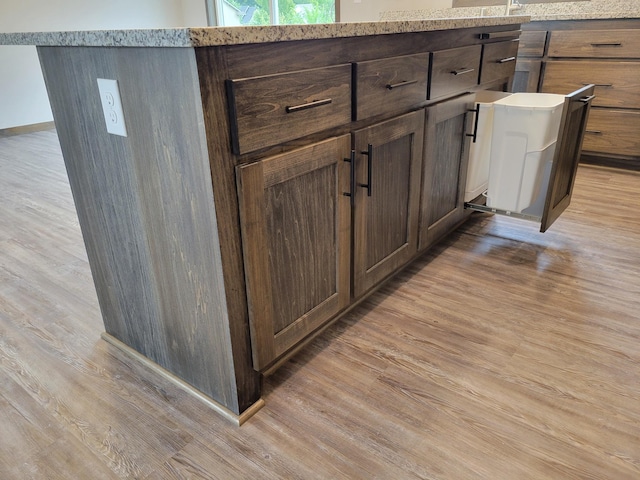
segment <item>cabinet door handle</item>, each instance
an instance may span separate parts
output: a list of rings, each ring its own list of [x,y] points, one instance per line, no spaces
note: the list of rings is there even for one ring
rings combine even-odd
[[[622,43],[620,42],[614,42],[610,43],[591,43],[591,46],[596,47],[608,47],[606,46],[617,47],[622,46]]]
[[[286,106],[285,110],[287,113],[291,113],[317,107],[333,103],[331,98],[326,98],[328,99],[317,100],[307,103],[299,105],[291,106]]]
[[[613,84],[593,84],[597,87],[613,87]],[[590,85],[590,83],[581,83],[585,86]]]
[[[593,100],[596,96],[594,95],[590,95],[592,96],[583,97],[578,100],[582,102],[584,103],[588,103]]]
[[[472,142],[476,144],[479,119],[479,114],[480,108],[478,105],[477,107],[473,109],[469,109],[468,112],[475,112],[475,116],[474,127],[473,133],[466,133],[465,135],[473,138]]]
[[[355,182],[355,157],[356,153],[355,150],[351,150],[350,157],[342,159],[346,162],[350,162],[350,192],[343,192],[343,195],[350,197],[350,203],[353,207],[355,203],[355,187],[356,189]]]
[[[497,63],[501,64],[511,62],[516,60],[516,57],[514,56],[510,56],[512,57],[508,57],[497,60]]]
[[[456,75],[461,75],[473,72],[476,70],[473,68],[466,68],[464,69],[451,71],[450,73],[453,75],[458,76]]]
[[[602,131],[598,130],[585,130],[585,133],[599,135],[603,134],[602,133]]]
[[[406,86],[414,84],[418,83],[417,82],[417,80],[413,80],[411,81],[404,81],[394,84],[387,84],[386,87],[388,90],[392,90],[392,89]]]
[[[359,186],[367,189],[367,196],[371,197],[372,193],[372,170],[373,148],[373,144],[368,144],[367,151],[362,151],[361,154],[367,156],[367,184],[359,184]]]
[[[521,34],[521,30],[513,30],[511,31],[494,32],[486,33],[480,33],[478,36],[479,39],[490,39],[510,37],[517,37]]]

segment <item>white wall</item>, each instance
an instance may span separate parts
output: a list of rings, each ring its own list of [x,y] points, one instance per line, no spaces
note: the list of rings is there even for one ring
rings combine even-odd
[[[206,25],[205,0],[1,0],[0,32],[9,32],[75,30],[142,28],[190,26]],[[0,46],[0,63],[1,67],[0,82],[0,129],[51,121],[52,116],[35,47],[27,46]]]
[[[452,5],[452,0],[340,0],[340,22],[347,22],[372,21],[378,21],[380,17],[380,13],[384,11],[396,11],[426,9],[433,9],[450,8]]]

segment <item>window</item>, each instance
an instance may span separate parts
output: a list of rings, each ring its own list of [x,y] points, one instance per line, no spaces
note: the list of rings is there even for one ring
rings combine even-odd
[[[207,0],[207,8],[210,25],[229,26],[256,25],[283,24],[302,24],[331,23],[335,21],[336,0]]]

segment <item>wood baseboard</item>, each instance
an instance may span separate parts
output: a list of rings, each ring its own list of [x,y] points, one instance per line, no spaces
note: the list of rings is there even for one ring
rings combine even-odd
[[[51,122],[46,122],[2,129],[0,129],[0,136],[12,136],[40,131],[50,130],[55,128],[55,124],[52,120]]]
[[[262,398],[257,401],[240,415],[236,414],[165,369],[151,360],[125,344],[108,333],[102,332],[101,338],[117,348],[135,360],[143,364],[188,393],[203,402],[217,413],[239,427],[243,424],[263,407],[265,403]]]

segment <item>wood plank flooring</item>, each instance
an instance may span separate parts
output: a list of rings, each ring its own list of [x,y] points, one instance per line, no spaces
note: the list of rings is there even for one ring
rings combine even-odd
[[[266,407],[241,428],[235,428],[197,401],[100,339],[102,321],[55,132],[47,131],[0,138],[0,479],[44,478],[49,479],[297,478],[302,479],[640,479],[640,174],[588,166],[580,167],[572,205],[545,235],[532,223],[476,213],[465,226],[402,273],[264,381]]]

